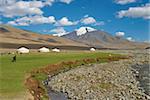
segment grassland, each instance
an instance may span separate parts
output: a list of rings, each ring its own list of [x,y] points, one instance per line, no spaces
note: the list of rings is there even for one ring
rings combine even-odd
[[[21,92],[26,90],[24,83],[25,75],[30,72],[30,71],[34,69],[43,67],[49,64],[52,64],[64,61],[77,60],[88,58],[105,57],[109,56],[109,53],[93,52],[94,53],[84,52],[64,52],[60,53],[38,53],[22,54],[18,54],[17,57],[17,62],[11,62],[12,56],[14,55],[6,55],[0,56],[1,60],[0,71],[0,94],[4,96],[10,96],[15,95]],[[112,56],[118,56],[120,55],[112,54]]]

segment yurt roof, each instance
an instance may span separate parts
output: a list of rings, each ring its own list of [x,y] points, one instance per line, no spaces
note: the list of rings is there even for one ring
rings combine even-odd
[[[43,48],[50,48],[47,46],[42,46],[38,49]]]
[[[21,46],[19,47],[18,48],[18,49],[23,48],[29,49],[29,48],[25,46]]]

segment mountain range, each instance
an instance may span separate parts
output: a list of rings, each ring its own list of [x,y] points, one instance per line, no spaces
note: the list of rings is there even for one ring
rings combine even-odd
[[[125,39],[113,36],[110,34],[102,31],[96,30],[80,32],[81,31],[74,31],[60,37],[46,34],[42,34],[36,33],[30,31],[18,29],[10,26],[1,25],[0,28],[0,51],[3,51],[12,49],[16,49],[20,47],[21,46],[25,46],[31,49],[37,49],[43,46],[46,46],[50,48],[54,48],[55,47],[63,49],[67,49],[78,50],[76,49],[83,50],[89,50],[90,47],[94,47],[98,49],[142,49],[150,46],[149,45],[148,43],[139,42],[129,41]]]
[[[82,34],[81,35],[76,31],[70,33],[62,36],[62,37],[66,38],[82,43],[92,47],[98,48],[102,48],[117,49],[141,49],[146,47],[150,44],[141,42],[130,41],[121,37],[113,36],[111,34],[101,31],[97,30],[93,30],[95,31],[85,32]]]

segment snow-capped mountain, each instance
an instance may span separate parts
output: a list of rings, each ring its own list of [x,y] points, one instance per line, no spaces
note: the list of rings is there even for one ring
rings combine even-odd
[[[109,33],[94,29],[95,28],[86,27],[82,27],[68,34],[61,36],[81,43],[83,43],[92,47],[101,48],[106,48],[121,49],[129,49],[144,48],[148,46],[148,44],[144,43],[142,43],[130,41],[126,39],[121,38],[114,36],[113,36],[110,34]]]

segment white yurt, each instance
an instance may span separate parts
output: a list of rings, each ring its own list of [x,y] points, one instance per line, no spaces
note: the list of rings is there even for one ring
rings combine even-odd
[[[96,51],[96,49],[94,48],[90,48],[90,51]]]
[[[61,51],[57,48],[52,49],[53,52],[59,52]]]
[[[45,52],[43,53],[50,52],[49,48],[45,47],[41,47],[38,51],[41,52]]]
[[[29,53],[29,49],[25,47],[21,47],[17,49],[17,52],[20,53]]]

